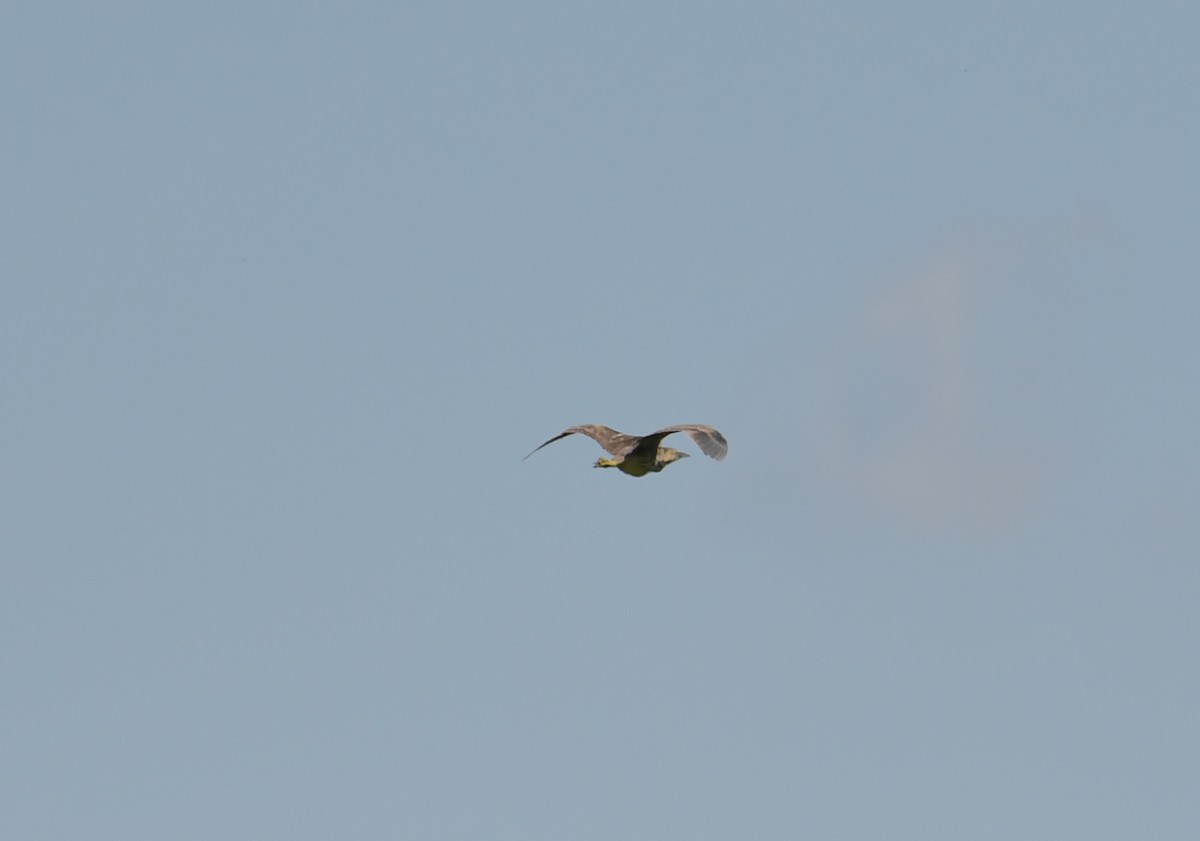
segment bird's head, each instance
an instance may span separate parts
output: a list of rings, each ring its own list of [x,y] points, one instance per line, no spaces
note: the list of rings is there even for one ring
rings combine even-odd
[[[661,465],[666,465],[681,459],[689,457],[688,453],[682,452],[672,448],[660,447],[657,454],[657,462]]]

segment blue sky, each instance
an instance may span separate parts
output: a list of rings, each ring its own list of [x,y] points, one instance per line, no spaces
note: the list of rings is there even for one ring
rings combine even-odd
[[[974,839],[1188,837],[1200,821],[1200,679],[1197,337],[1200,187],[1195,4],[386,3],[128,4],[10,4],[0,17],[3,177],[0,193],[0,533],[0,832],[11,838]],[[578,436],[520,458],[566,426],[594,421],[637,433],[680,422],[712,423],[730,440],[724,463],[694,457],[646,479],[590,469],[599,449]]]

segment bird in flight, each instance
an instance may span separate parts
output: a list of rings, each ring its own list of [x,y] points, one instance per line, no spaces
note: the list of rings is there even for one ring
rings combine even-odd
[[[677,432],[684,432],[698,445],[703,453],[718,461],[725,458],[729,446],[723,435],[711,426],[696,424],[685,424],[669,426],[645,436],[624,434],[603,425],[588,424],[571,427],[540,445],[528,454],[525,459],[549,444],[576,433],[590,437],[602,446],[613,458],[599,458],[593,467],[604,468],[615,467],[628,475],[639,477],[651,472],[659,472],[670,464],[689,455],[669,447],[661,447],[660,443],[667,436]]]

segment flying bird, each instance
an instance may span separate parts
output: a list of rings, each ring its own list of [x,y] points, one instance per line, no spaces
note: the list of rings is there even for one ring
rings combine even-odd
[[[576,433],[590,437],[613,457],[598,459],[593,467],[602,468],[615,467],[628,475],[639,477],[651,472],[659,472],[670,464],[689,455],[669,447],[661,447],[660,443],[667,436],[677,432],[684,432],[698,445],[703,453],[718,461],[724,458],[728,450],[727,441],[721,433],[712,427],[698,424],[685,424],[669,426],[645,436],[628,435],[597,423],[571,427],[540,445],[528,454],[525,459],[549,444]]]

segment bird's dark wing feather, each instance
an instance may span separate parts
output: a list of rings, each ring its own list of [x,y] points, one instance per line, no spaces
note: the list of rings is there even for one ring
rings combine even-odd
[[[606,451],[615,456],[624,456],[630,454],[641,439],[636,436],[624,434],[602,425],[594,424],[588,424],[571,427],[540,445],[528,454],[525,459],[549,444],[576,433],[584,435],[591,438],[601,445]]]

